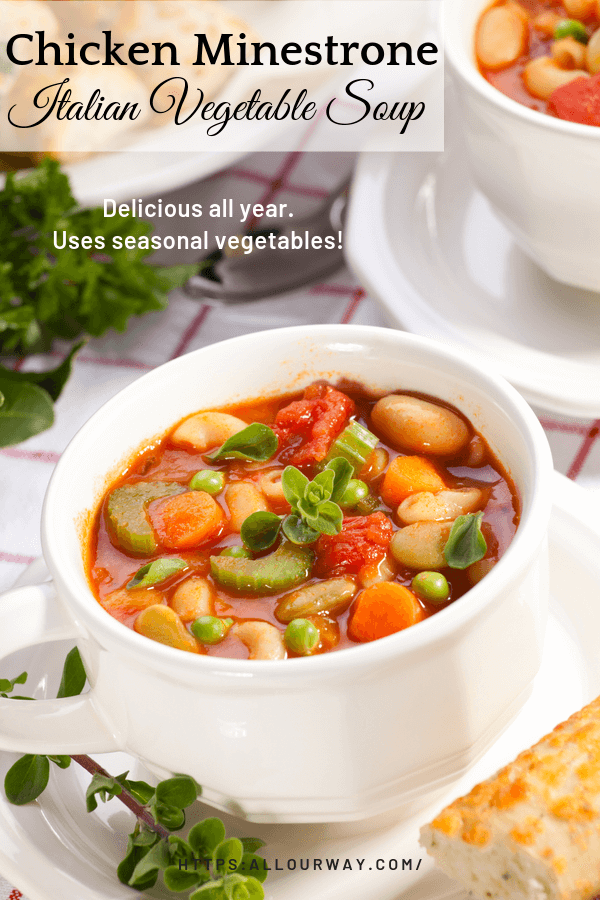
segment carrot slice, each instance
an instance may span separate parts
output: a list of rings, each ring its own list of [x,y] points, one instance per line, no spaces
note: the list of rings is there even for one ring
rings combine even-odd
[[[152,526],[162,546],[168,549],[182,550],[195,547],[215,536],[222,526],[224,515],[222,508],[208,493],[200,491],[189,491],[166,499],[157,501],[149,506],[148,513]]]
[[[408,588],[395,582],[383,582],[366,589],[361,592],[352,607],[348,627],[348,634],[351,639],[358,642],[369,642],[398,632],[426,618],[426,613],[415,596]]]
[[[391,508],[398,505],[411,494],[424,491],[435,492],[444,489],[446,485],[434,465],[426,458],[418,456],[404,456],[395,458],[389,466],[384,477],[381,493],[384,500]]]

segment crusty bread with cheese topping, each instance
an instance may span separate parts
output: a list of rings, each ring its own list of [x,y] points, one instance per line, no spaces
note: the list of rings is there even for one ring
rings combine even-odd
[[[492,777],[447,807],[429,824],[421,828],[421,842],[442,870],[482,900],[515,900],[590,900],[600,893],[600,696]]]

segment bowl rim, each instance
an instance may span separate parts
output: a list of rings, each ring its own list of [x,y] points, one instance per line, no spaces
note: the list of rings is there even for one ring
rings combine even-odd
[[[68,594],[67,605],[93,636],[98,628],[110,647],[145,665],[154,664],[188,681],[209,676],[252,679],[273,676],[279,684],[299,677],[314,678],[325,674],[347,676],[347,667],[363,671],[431,648],[451,638],[493,603],[530,562],[546,536],[551,506],[552,456],[546,436],[538,419],[521,395],[498,373],[487,372],[465,359],[465,353],[433,340],[401,331],[374,326],[328,324],[294,326],[246,334],[207,346],[157,367],[130,384],[105,403],[78,431],[59,460],[48,487],[42,511],[42,545],[46,562],[63,601]],[[508,549],[490,573],[455,603],[408,629],[375,641],[307,658],[287,659],[279,661],[244,660],[187,653],[149,640],[116,620],[98,603],[86,581],[84,592],[82,577],[60,551],[63,531],[54,525],[60,518],[60,484],[64,469],[78,460],[78,445],[90,429],[94,429],[107,413],[137,394],[140,384],[147,385],[162,377],[166,369],[174,371],[218,345],[226,353],[243,344],[251,344],[271,336],[286,341],[290,348],[307,338],[320,346],[328,342],[356,345],[370,340],[397,349],[407,344],[438,356],[455,367],[459,377],[475,376],[477,387],[491,397],[511,419],[527,446],[534,475],[530,488],[530,505],[523,502],[519,527]]]
[[[600,126],[589,125],[571,122],[525,106],[502,92],[489,83],[480,72],[475,61],[474,45],[475,37],[474,31],[479,15],[495,3],[484,0],[473,24],[468,25],[473,30],[466,36],[470,42],[471,50],[469,54],[465,40],[464,25],[460,15],[450,16],[448,6],[463,6],[466,0],[446,0],[442,5],[442,28],[445,56],[452,70],[473,90],[483,99],[493,106],[497,107],[510,116],[542,130],[549,129],[565,137],[572,136],[592,141],[600,139]]]

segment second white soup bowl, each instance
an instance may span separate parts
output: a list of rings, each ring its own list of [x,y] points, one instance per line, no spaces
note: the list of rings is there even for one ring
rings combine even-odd
[[[254,821],[307,822],[361,819],[426,796],[459,776],[491,744],[524,703],[540,663],[547,603],[546,534],[550,509],[552,464],[546,437],[529,407],[505,381],[470,365],[463,356],[427,340],[387,329],[327,325],[276,330],[237,338],[188,354],[142,377],[106,404],[80,431],[61,458],[48,490],[43,513],[43,548],[55,584],[21,588],[5,595],[0,606],[0,656],[38,642],[71,636],[80,648],[92,690],[82,697],[32,703],[0,698],[0,748],[35,753],[86,753],[125,749],[156,771],[189,773],[202,784],[204,801]],[[148,640],[114,620],[94,598],[86,577],[83,548],[93,512],[110,481],[132,454],[188,414],[253,398],[300,390],[317,378],[351,378],[380,393],[401,389],[430,394],[458,407],[483,435],[514,480],[522,500],[521,522],[509,550],[487,577],[456,603],[405,631],[374,642],[314,657],[272,662],[195,656]]]
[[[463,125],[471,168],[477,184],[522,249],[551,277],[572,286],[600,292],[600,202],[600,128],[566,121],[528,108],[512,99],[491,85],[478,70],[475,55],[475,30],[480,14],[491,4],[486,0],[444,0],[444,27],[446,58],[459,96]]]

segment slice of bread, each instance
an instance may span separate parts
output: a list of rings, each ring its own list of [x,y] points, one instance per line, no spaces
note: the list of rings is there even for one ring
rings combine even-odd
[[[430,823],[421,829],[421,842],[442,870],[481,900],[590,900],[600,893],[600,698],[597,698],[495,775],[447,807]]]

